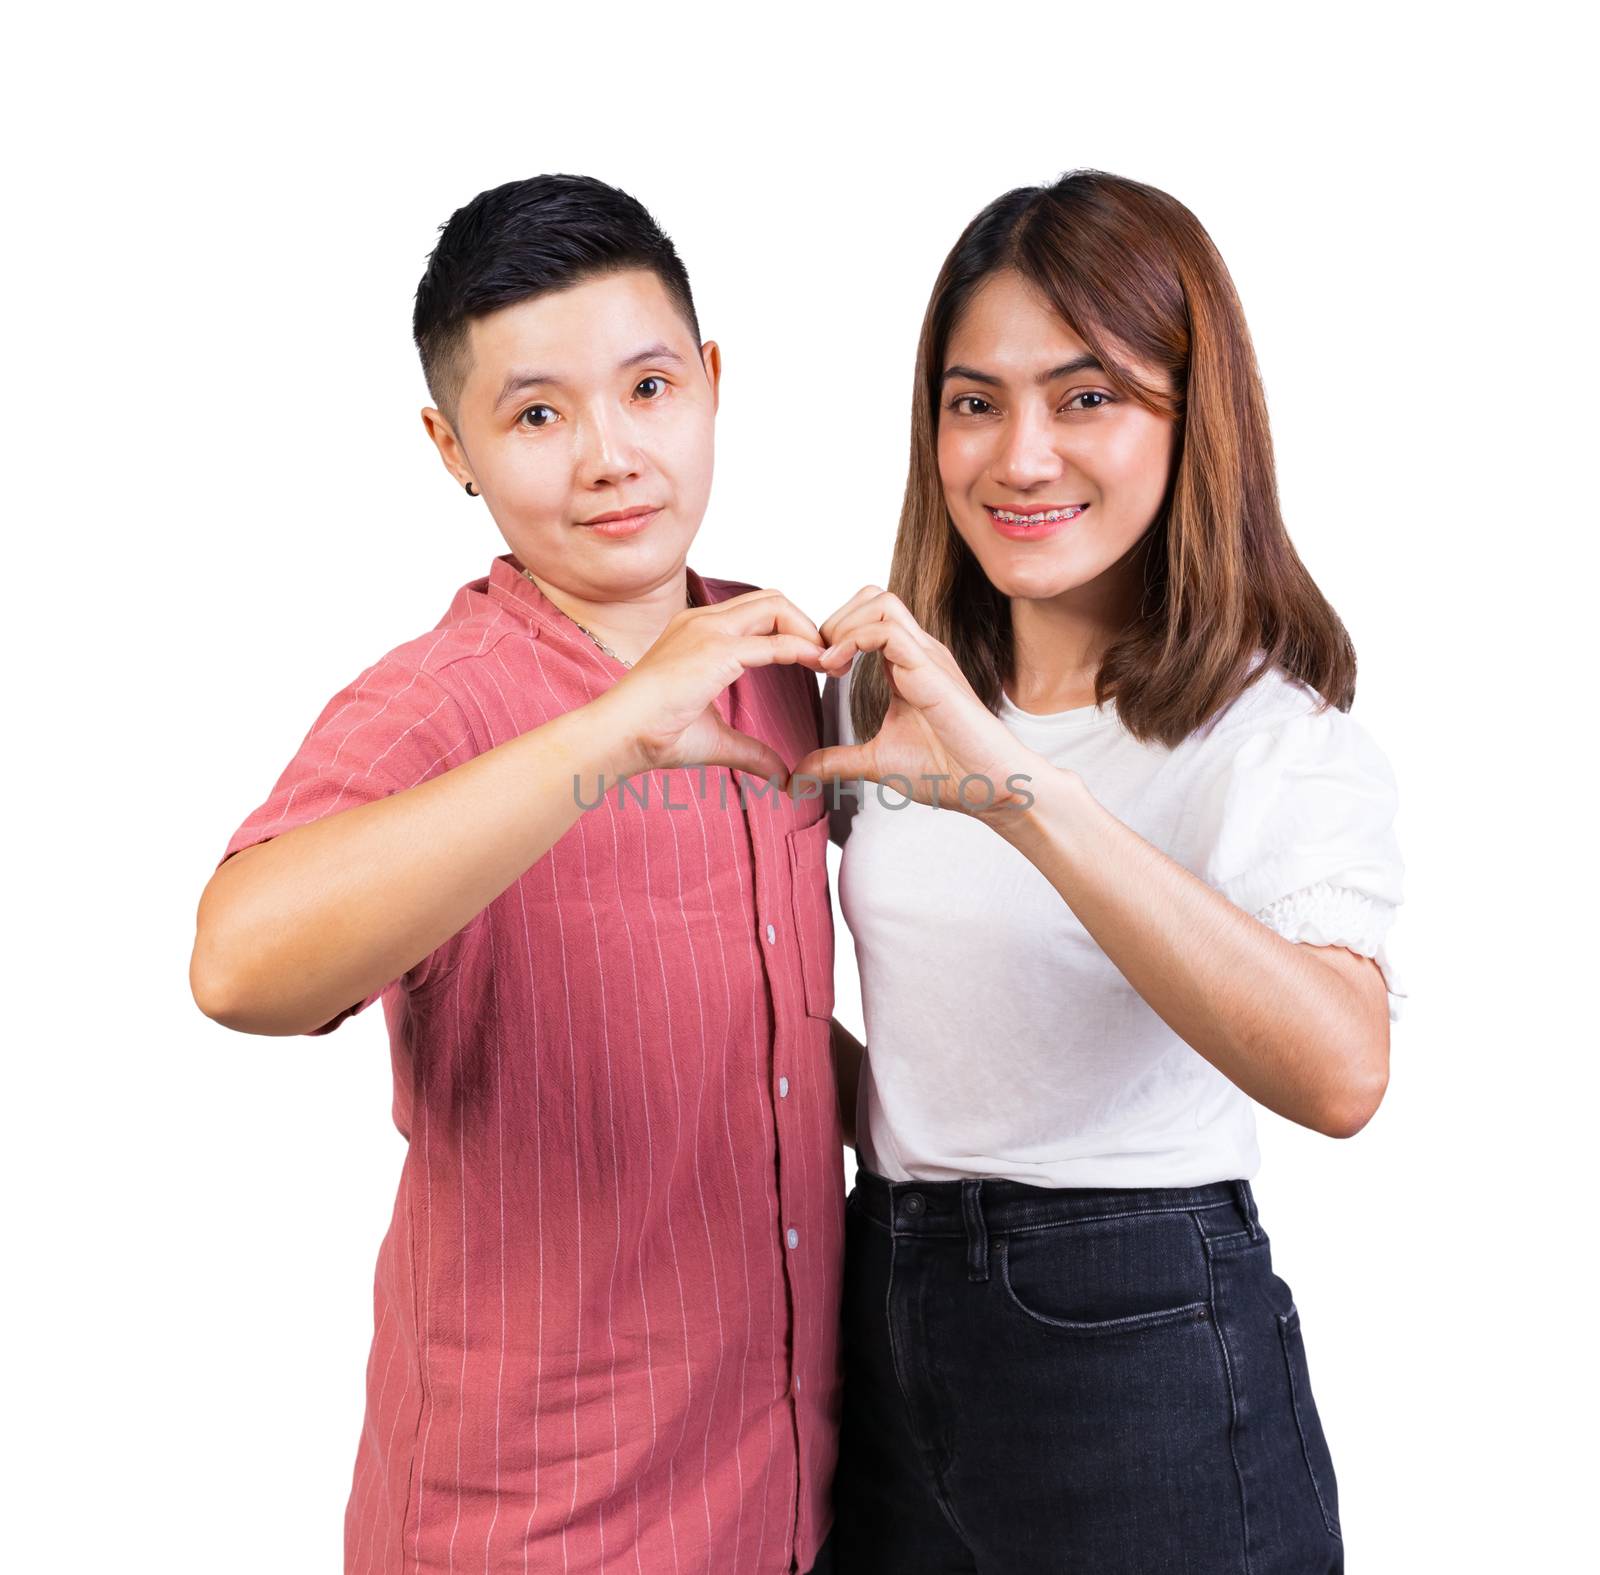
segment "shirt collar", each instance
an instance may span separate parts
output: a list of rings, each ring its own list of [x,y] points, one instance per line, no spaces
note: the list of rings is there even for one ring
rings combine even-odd
[[[541,588],[524,574],[514,554],[509,552],[493,558],[488,577],[488,594],[499,603],[529,622],[539,634],[585,645],[593,644],[578,626],[547,597]],[[688,587],[696,606],[710,605],[714,600],[704,580],[692,567],[685,564]]]

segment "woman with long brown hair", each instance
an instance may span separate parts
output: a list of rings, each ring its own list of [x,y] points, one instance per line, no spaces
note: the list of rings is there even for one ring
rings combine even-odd
[[[1298,1575],[1343,1569],[1335,1473],[1313,1398],[1299,1309],[1273,1265],[1249,1180],[1258,1166],[1252,1100],[1331,1137],[1355,1134],[1382,1100],[1400,991],[1385,941],[1402,890],[1394,779],[1382,750],[1349,715],[1357,669],[1350,637],[1292,547],[1279,510],[1264,398],[1243,315],[1222,259],[1189,209],[1152,187],[1092,170],[1002,195],[969,223],[938,274],[919,340],[910,473],[887,589],[869,584],[824,623],[828,745],[794,772],[834,780],[841,902],[860,961],[867,1046],[858,1064],[835,1044],[860,1163],[848,1203],[843,1414],[835,1499],[838,1567],[843,1575],[957,1571],[1147,1575],[1158,1570]]]

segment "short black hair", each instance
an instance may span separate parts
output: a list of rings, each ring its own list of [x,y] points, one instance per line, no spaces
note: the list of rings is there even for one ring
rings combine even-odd
[[[453,425],[468,369],[469,320],[532,297],[567,288],[593,277],[639,267],[655,273],[700,343],[700,333],[687,274],[670,239],[637,199],[590,176],[542,174],[485,190],[453,214],[443,226],[416,293],[412,328],[431,398]]]

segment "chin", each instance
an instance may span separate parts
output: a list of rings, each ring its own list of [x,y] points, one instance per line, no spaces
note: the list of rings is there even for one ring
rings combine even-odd
[[[1000,562],[978,560],[987,578],[1002,595],[1023,599],[1038,600],[1053,598],[1086,582],[1088,576],[1073,572],[1071,566],[1046,560],[1041,557],[1034,561],[1020,563],[1015,560]]]
[[[617,597],[636,593],[644,587],[673,572],[689,556],[696,532],[657,533],[651,529],[632,539],[607,543],[594,543],[601,550],[589,560],[591,566],[604,573]]]

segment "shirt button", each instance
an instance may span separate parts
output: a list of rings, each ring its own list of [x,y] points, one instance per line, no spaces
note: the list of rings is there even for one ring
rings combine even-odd
[[[914,1216],[919,1215],[924,1211],[925,1201],[921,1194],[911,1193],[904,1198],[904,1206],[907,1213]]]
[[[789,1089],[789,1082],[786,1076],[781,1076],[779,1080],[779,1093],[780,1097],[787,1097]]]
[[[799,1238],[799,1234],[797,1229],[790,1227],[787,1231],[786,1235],[787,1245],[792,1249],[798,1246]]]
[[[765,936],[769,944],[775,943],[776,935],[775,927],[772,923],[768,923],[765,928]]]

